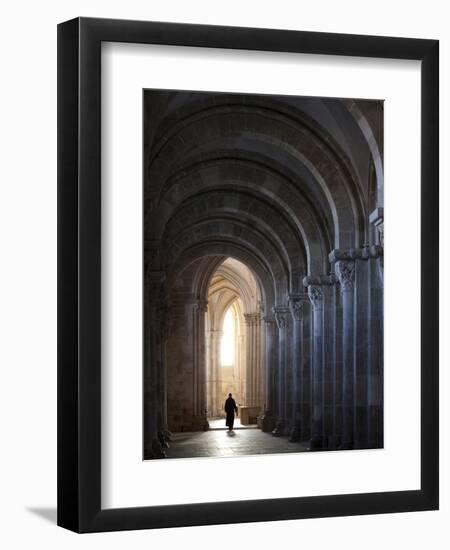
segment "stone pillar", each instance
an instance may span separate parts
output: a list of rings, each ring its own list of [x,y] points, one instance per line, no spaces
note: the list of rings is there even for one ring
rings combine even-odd
[[[160,402],[160,430],[158,435],[162,448],[168,448],[169,446],[168,441],[172,441],[172,434],[169,429],[168,424],[167,399],[167,343],[170,336],[172,325],[172,321],[166,307],[161,313],[161,337],[162,341],[161,350],[161,374],[159,382]]]
[[[354,395],[355,409],[354,434],[354,448],[360,449],[368,447],[368,439],[369,435],[368,422],[368,400],[371,340],[370,315],[369,262],[362,257],[366,249],[362,249],[361,258],[355,258],[354,279],[354,338],[355,348],[354,352],[355,368],[355,382]]]
[[[267,315],[263,317],[265,332],[264,336],[265,350],[265,393],[264,398],[263,413],[258,421],[261,429],[265,432],[271,432],[274,428],[276,420],[275,401],[275,349],[276,345],[275,338],[275,317],[271,315]]]
[[[312,335],[313,327],[312,318],[313,316],[311,303],[308,297],[308,302],[305,302],[303,306],[304,313],[303,320],[303,333],[302,382],[300,390],[301,394],[301,441],[309,442],[311,438],[312,404],[312,385],[313,371],[312,367],[313,361],[313,348]]]
[[[382,268],[383,248],[379,245],[366,245],[362,248],[346,250],[335,250],[329,255],[330,262],[334,263],[341,290],[342,322],[342,439],[341,449],[376,447],[382,436],[382,415],[383,411],[382,396],[383,360],[383,311]]]
[[[277,374],[277,419],[275,427],[271,434],[278,436],[284,435],[286,424],[286,411],[287,407],[286,392],[286,381],[287,369],[286,360],[287,330],[289,309],[283,306],[273,307],[273,311],[278,330],[278,351]]]
[[[312,339],[313,345],[313,366],[312,389],[312,410],[311,433],[311,448],[322,448],[324,436],[323,399],[323,294],[320,286],[308,285],[308,294],[311,302],[313,315]]]
[[[370,310],[369,319],[369,340],[370,344],[368,368],[368,448],[378,448],[383,447],[383,366],[383,352],[384,348],[383,333],[384,320],[383,315],[384,311],[383,302],[383,249],[379,247],[372,250],[371,257],[368,262],[369,266],[369,306]]]
[[[238,343],[238,368],[239,366],[238,374],[240,382],[239,387],[239,394],[241,403],[243,403],[244,398],[246,394],[246,381],[245,377],[246,371],[246,339],[243,327],[241,326],[239,327],[243,332],[239,334]],[[241,325],[241,321],[239,324]]]
[[[355,391],[356,377],[354,357],[355,352],[354,331],[354,280],[355,264],[353,259],[338,259],[341,258],[349,258],[349,256],[334,254],[333,258],[335,261],[335,271],[340,284],[342,307],[342,355],[343,359],[342,380],[342,436],[341,449],[351,449],[354,447],[355,415]]]
[[[337,261],[335,265],[336,274],[339,280],[341,290],[343,319],[342,323],[343,339],[342,349],[343,355],[343,372],[342,389],[343,393],[342,402],[342,432],[343,438],[341,447],[345,449],[350,449],[354,447],[355,415],[355,396],[356,374],[354,360],[355,343],[354,340],[354,277],[355,263],[351,260]]]
[[[161,429],[161,408],[160,381],[162,366],[161,339],[161,320],[158,309],[162,284],[164,277],[164,273],[159,271],[147,273],[144,288],[144,357],[144,374],[143,378],[144,384],[144,455],[145,459],[165,457],[159,436]]]
[[[332,274],[305,277],[302,282],[307,289],[312,311],[310,342],[312,350],[311,386],[310,413],[311,422],[310,445],[312,449],[334,448],[336,412],[336,325],[335,320],[336,314],[335,291],[336,277]],[[302,416],[307,417],[306,410]]]
[[[221,412],[217,393],[218,387],[218,373],[220,366],[220,345],[223,332],[219,330],[209,330],[209,373],[208,380],[210,401],[208,405],[209,409],[209,415],[213,417],[219,416]]]
[[[302,432],[301,419],[303,407],[302,397],[303,359],[303,306],[308,297],[307,293],[289,294],[289,306],[292,317],[293,325],[293,377],[292,400],[292,418],[290,434],[290,441],[300,441]]]
[[[337,412],[338,406],[339,385],[338,382],[342,369],[342,361],[341,361],[339,336],[341,332],[341,312],[338,306],[339,302],[339,291],[335,275],[328,276],[329,283],[322,288],[324,298],[323,305],[323,319],[324,333],[323,356],[323,404],[324,426],[324,447],[328,449],[336,449],[340,443],[337,437],[337,425],[339,420]]]
[[[207,301],[203,300],[198,300],[192,306],[193,324],[193,394],[194,398],[193,403],[193,430],[205,430],[209,427],[206,416],[207,407],[206,392],[206,361],[205,338],[205,316],[207,309]]]
[[[261,314],[257,313],[255,317],[254,334],[255,365],[254,382],[254,405],[262,408],[261,382],[261,378],[263,375],[262,345],[261,328]]]
[[[248,313],[244,315],[246,327],[246,405],[254,407],[259,404],[259,393],[261,369],[261,353],[260,348],[261,344],[260,331],[260,313]]]

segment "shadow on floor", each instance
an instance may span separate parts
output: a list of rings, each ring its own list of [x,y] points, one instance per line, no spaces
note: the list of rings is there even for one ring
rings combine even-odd
[[[26,510],[31,513],[55,525],[56,525],[57,521],[57,511],[56,507],[27,507]]]

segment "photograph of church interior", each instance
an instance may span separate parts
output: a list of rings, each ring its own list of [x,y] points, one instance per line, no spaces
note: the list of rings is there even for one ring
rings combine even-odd
[[[143,90],[144,299],[143,376],[143,459],[211,457],[383,448],[383,100],[350,99],[164,90]]]

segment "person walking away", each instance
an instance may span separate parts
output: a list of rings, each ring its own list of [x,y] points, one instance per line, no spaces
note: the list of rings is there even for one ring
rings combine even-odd
[[[229,393],[228,397],[225,402],[225,406],[224,406],[226,414],[226,426],[228,426],[228,431],[232,431],[234,423],[235,413],[237,413],[237,406],[235,401],[233,398],[231,393]]]

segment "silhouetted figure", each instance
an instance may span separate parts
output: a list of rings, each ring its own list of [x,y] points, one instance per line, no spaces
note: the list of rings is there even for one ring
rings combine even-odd
[[[229,393],[228,397],[225,402],[225,406],[224,406],[226,414],[226,426],[228,426],[228,430],[231,431],[233,430],[234,421],[235,415],[235,411],[237,414],[237,406],[235,401],[232,397],[232,393]]]

